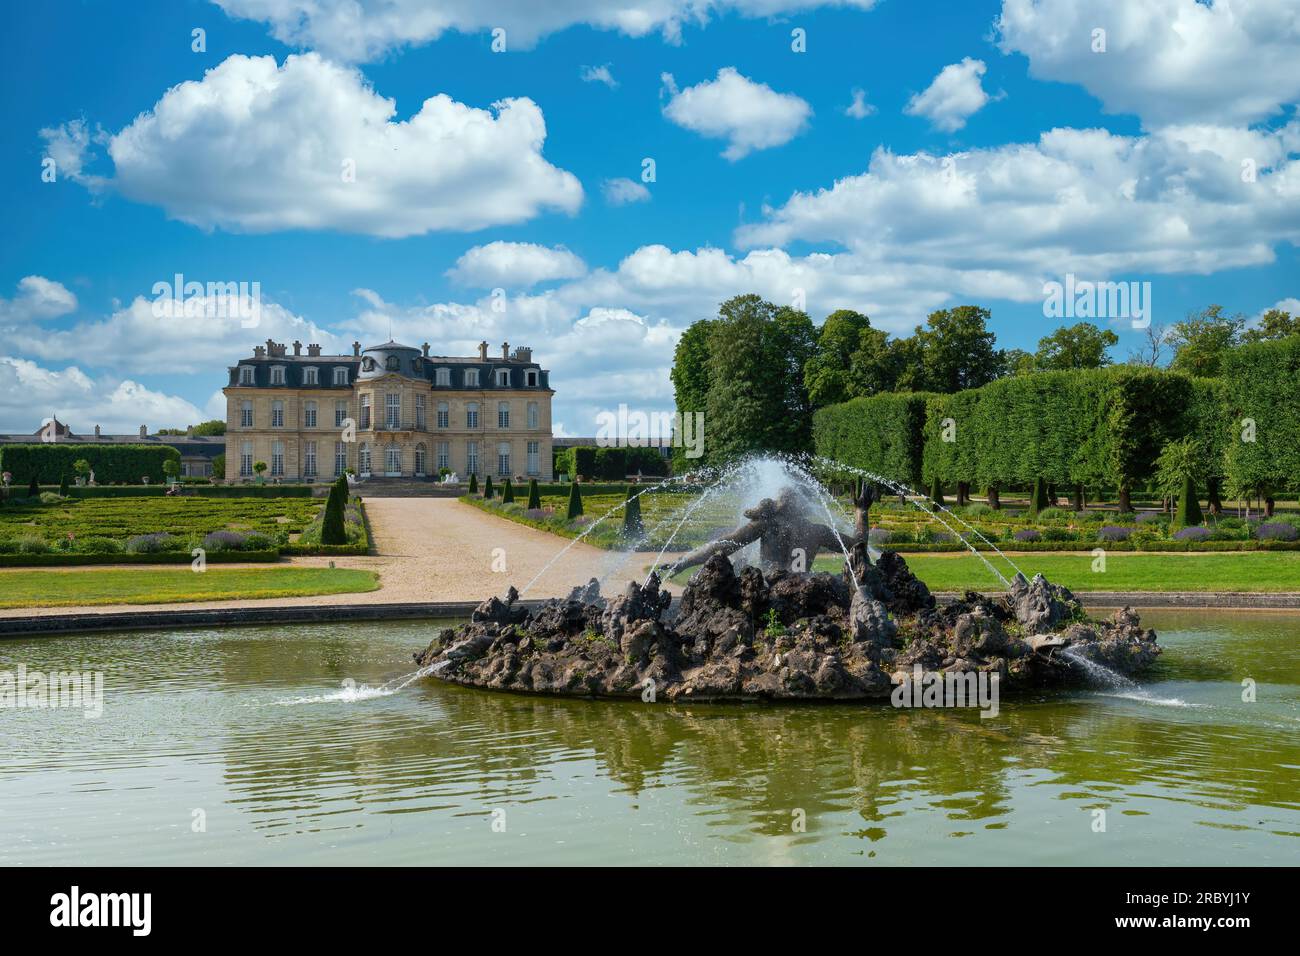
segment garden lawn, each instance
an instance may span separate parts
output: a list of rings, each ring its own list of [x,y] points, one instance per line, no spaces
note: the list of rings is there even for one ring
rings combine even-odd
[[[274,535],[280,531],[301,532],[323,507],[323,500],[297,497],[256,498],[209,498],[194,496],[173,497],[93,498],[70,498],[58,503],[26,506],[10,506],[0,509],[0,538],[16,538],[27,534],[40,536],[53,544],[71,534],[79,538],[97,537],[118,538],[155,533],[167,533],[179,536],[202,535],[218,530],[257,531]]]
[[[199,574],[187,567],[177,569],[149,567],[54,571],[49,569],[0,571],[0,608],[61,607],[118,604],[141,604],[275,598],[372,591],[379,587],[374,571],[334,568],[293,568],[209,569]]]
[[[1092,572],[1093,556],[1089,553],[1049,553],[1016,555],[1011,559],[1028,576],[1041,572],[1051,581],[1077,591],[1195,591],[1300,592],[1300,552],[1254,552],[1222,553],[1151,553],[1109,552],[1106,557],[1105,573]],[[907,565],[934,591],[999,590],[1003,587],[978,558],[970,554],[904,554]],[[817,570],[840,570],[844,562],[822,556],[816,562]],[[1004,560],[990,555],[990,562],[1009,579],[1014,573]]]

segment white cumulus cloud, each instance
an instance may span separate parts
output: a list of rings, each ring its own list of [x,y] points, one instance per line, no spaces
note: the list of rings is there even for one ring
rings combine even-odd
[[[581,277],[586,271],[585,263],[577,255],[562,247],[555,248],[529,243],[495,241],[488,244],[471,248],[462,255],[446,275],[461,284],[482,288],[526,288],[541,282]]]
[[[542,158],[546,129],[541,109],[528,98],[503,99],[489,110],[474,108],[441,94],[428,98],[411,118],[396,121],[394,101],[378,94],[357,71],[308,52],[277,65],[275,58],[232,55],[197,81],[187,81],[168,90],[156,104],[111,138],[108,149],[116,170],[110,184],[132,200],[161,206],[171,217],[202,227],[261,232],[294,229],[343,231],[399,238],[436,231],[463,231],[524,221],[550,209],[574,214],[584,198],[578,179]]]
[[[607,204],[614,206],[619,206],[639,202],[649,201],[651,197],[649,189],[643,184],[624,177],[606,179],[602,184],[602,193]]]
[[[962,128],[968,118],[984,106],[991,99],[981,86],[981,78],[987,70],[983,61],[965,57],[961,62],[945,66],[925,90],[911,98],[904,110],[908,115],[920,116],[929,120],[935,128],[947,132],[953,132]]]
[[[796,95],[779,93],[742,75],[733,66],[720,69],[715,79],[679,91],[671,74],[664,74],[663,81],[669,98],[663,109],[664,115],[674,123],[707,137],[727,139],[729,144],[721,155],[734,162],[753,151],[784,145],[805,129],[812,112],[811,105]]]
[[[14,323],[18,324],[58,317],[75,311],[78,305],[77,296],[59,282],[37,275],[28,275],[17,283],[17,294],[11,299],[0,298],[0,323]]]

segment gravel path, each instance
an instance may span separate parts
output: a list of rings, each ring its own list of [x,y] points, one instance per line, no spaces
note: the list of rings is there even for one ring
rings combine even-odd
[[[22,608],[0,610],[1,617],[174,608],[212,608],[443,601],[479,601],[491,595],[503,595],[512,584],[521,590],[570,540],[487,514],[452,498],[364,498],[365,511],[371,525],[374,553],[367,556],[299,557],[280,562],[278,566],[327,566],[332,560],[337,567],[376,570],[381,588],[370,592],[294,598],[153,605],[102,605],[90,607]],[[527,592],[526,597],[564,596],[573,586],[610,575],[601,588],[606,595],[618,592],[630,578],[642,578],[654,555],[644,552],[630,557],[576,542]],[[91,570],[83,568],[39,568],[41,575]],[[265,564],[211,565],[215,568],[270,567]],[[151,565],[125,565],[143,574],[150,574]],[[33,573],[30,568],[15,573]]]

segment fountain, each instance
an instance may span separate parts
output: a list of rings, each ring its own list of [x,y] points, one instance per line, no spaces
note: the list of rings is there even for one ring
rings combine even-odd
[[[629,582],[624,592],[606,600],[596,579],[532,611],[518,602],[517,590],[483,601],[466,626],[443,630],[416,658],[422,673],[466,686],[545,694],[678,700],[859,700],[888,697],[893,687],[920,674],[993,675],[1006,690],[1087,684],[1106,674],[1125,679],[1150,667],[1160,652],[1153,632],[1142,628],[1136,614],[1127,607],[1104,621],[1090,619],[1068,589],[1016,572],[1005,593],[990,597],[971,592],[943,607],[895,551],[874,555],[867,546],[869,508],[881,496],[878,485],[862,475],[853,484],[854,529],[840,529],[833,496],[801,463],[763,455],[728,469],[684,507],[644,583]],[[664,566],[664,552],[705,501],[717,505],[725,489],[734,495],[741,522]],[[811,570],[813,559],[824,549],[844,555],[843,573]],[[662,579],[697,566],[675,607]]]

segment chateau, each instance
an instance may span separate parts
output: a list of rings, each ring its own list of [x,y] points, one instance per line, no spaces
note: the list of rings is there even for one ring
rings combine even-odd
[[[500,357],[489,357],[487,342],[480,343],[477,357],[431,356],[427,342],[419,349],[390,342],[363,349],[354,341],[352,355],[322,355],[319,346],[293,342],[291,354],[285,345],[269,340],[231,368],[227,387],[226,480],[252,480],[255,462],[265,462],[267,479],[328,482],[351,467],[362,478],[436,478],[444,469],[465,477],[469,475],[553,479],[549,373],[532,360],[531,349],[501,346]]]

